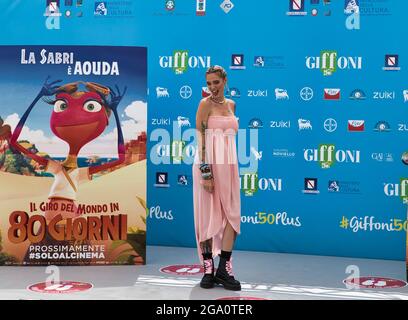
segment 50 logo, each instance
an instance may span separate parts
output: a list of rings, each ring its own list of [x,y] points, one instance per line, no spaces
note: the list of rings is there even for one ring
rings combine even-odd
[[[288,214],[285,212],[272,213],[260,212],[256,212],[257,220],[258,220],[258,224],[263,224],[289,226],[300,227],[301,225],[300,217],[292,218],[294,217],[288,217]]]

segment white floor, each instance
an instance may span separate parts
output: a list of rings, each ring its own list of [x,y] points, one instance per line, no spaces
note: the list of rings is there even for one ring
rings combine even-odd
[[[72,293],[40,293],[29,291],[27,287],[36,283],[45,282],[50,275],[46,273],[46,267],[0,267],[0,299],[16,300],[37,299],[106,299],[167,300],[213,300],[227,297],[260,298],[276,300],[291,299],[408,299],[408,286],[398,288],[348,289],[342,281],[350,276],[346,268],[351,268],[355,277],[373,276],[398,279],[405,281],[405,263],[401,261],[362,259],[254,252],[242,251],[234,251],[233,258],[234,273],[241,282],[243,289],[239,292],[229,291],[219,287],[211,289],[202,289],[198,286],[202,274],[184,275],[167,274],[160,271],[161,268],[170,265],[187,265],[198,264],[197,250],[190,248],[148,246],[147,251],[147,266],[113,266],[59,267],[60,279],[90,283],[94,286],[87,291]]]

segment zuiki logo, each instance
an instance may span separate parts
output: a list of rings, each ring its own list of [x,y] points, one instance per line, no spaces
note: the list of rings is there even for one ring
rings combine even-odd
[[[272,128],[289,129],[291,128],[291,124],[290,120],[274,120],[270,121],[270,127]]]
[[[383,68],[383,70],[388,71],[398,71],[402,68],[399,67],[399,55],[397,54],[386,54],[385,57],[385,65]]]
[[[276,88],[275,89],[275,96],[276,100],[289,100],[289,96],[286,89]]]
[[[268,97],[268,91],[267,89],[263,90],[257,89],[253,89],[248,90],[248,97]]]
[[[397,197],[399,196],[404,204],[408,204],[408,178],[400,178],[400,183],[384,183],[384,192],[387,197]]]
[[[166,118],[162,117],[163,118],[152,118],[151,125],[156,126],[160,125],[163,126],[168,126],[172,124],[171,122],[171,118],[170,117]]]
[[[355,164],[360,163],[360,150],[336,150],[335,145],[331,144],[321,144],[318,149],[304,149],[304,157],[305,161],[310,162],[319,162],[322,169],[326,169],[331,168],[335,162],[342,163],[351,163]]]
[[[324,76],[329,76],[336,72],[337,68],[342,70],[349,69],[362,69],[362,57],[356,56],[353,57],[349,56],[337,56],[337,51],[332,51],[326,50],[321,52],[320,57],[310,56],[306,56],[306,67],[309,69],[320,69]]]
[[[172,68],[176,74],[182,74],[186,72],[189,68],[193,69],[202,68],[206,68],[210,67],[211,63],[211,56],[189,56],[188,51],[184,50],[177,50],[173,52],[173,56],[159,56],[159,64],[161,68]]]
[[[356,100],[364,100],[366,99],[366,95],[363,90],[358,89],[353,90],[350,94],[349,99]]]
[[[380,100],[394,100],[395,98],[395,91],[374,91],[373,94],[373,99]]]
[[[160,87],[156,87],[156,92],[157,98],[169,97],[168,89],[166,88]]]
[[[244,192],[245,196],[253,196],[258,190],[265,191],[274,191],[278,192],[282,191],[282,179],[278,178],[259,178],[257,173],[252,174],[248,173],[240,176],[240,180],[241,190]]]
[[[298,118],[298,123],[299,131],[304,130],[312,130],[312,125],[310,121],[311,120],[301,119],[303,118],[299,119]]]
[[[360,28],[360,17],[359,0],[345,0],[344,11],[344,12],[347,17],[345,21],[345,25],[348,30],[359,30]]]

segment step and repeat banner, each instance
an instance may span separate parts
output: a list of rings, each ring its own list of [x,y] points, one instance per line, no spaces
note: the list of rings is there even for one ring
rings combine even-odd
[[[159,28],[153,28],[155,41],[149,48],[149,153],[148,172],[149,242],[156,244],[194,246],[191,162],[196,150],[194,135],[196,110],[200,100],[207,95],[205,73],[207,66],[221,64],[228,72],[228,87],[225,94],[236,102],[240,129],[237,140],[241,182],[242,234],[237,238],[236,249],[279,252],[404,260],[407,223],[406,191],[408,155],[407,138],[408,87],[407,78],[407,23],[403,17],[404,1],[371,0],[349,1],[298,0],[258,1],[158,1],[148,15]]]
[[[403,0],[263,0],[254,2],[239,0],[132,0],[60,0],[10,1],[0,3],[0,19],[5,31],[0,36],[0,88],[2,96],[1,119],[1,252],[4,263],[41,263],[54,257],[54,248],[40,251],[56,242],[77,241],[97,252],[105,240],[104,259],[86,258],[85,263],[144,262],[144,240],[147,234],[147,244],[195,247],[191,166],[196,151],[195,116],[199,101],[207,95],[205,71],[210,65],[221,64],[228,72],[228,87],[225,94],[236,102],[240,128],[237,138],[241,183],[242,234],[237,238],[236,249],[264,251],[404,260],[406,247],[408,136],[407,110],[408,104],[406,25]],[[70,110],[70,100],[81,103],[94,120],[99,112],[106,116],[106,125],[89,125],[81,121],[60,126],[54,122]],[[70,167],[73,151],[78,151],[76,171]],[[80,217],[69,217],[68,213],[87,207]],[[82,141],[83,148],[70,144],[70,139]],[[68,214],[57,218],[63,204]],[[112,100],[118,102],[115,112],[109,105]],[[87,95],[91,95],[98,103],[88,103]],[[59,240],[60,230],[65,230],[65,236]],[[91,168],[104,165],[102,172]],[[122,243],[129,246],[122,249],[115,249]],[[61,196],[60,192],[68,192],[70,197]],[[64,164],[64,170],[54,163]]]

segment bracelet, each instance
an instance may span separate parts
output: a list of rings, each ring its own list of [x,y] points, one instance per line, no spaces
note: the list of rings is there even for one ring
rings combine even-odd
[[[201,175],[203,180],[209,180],[213,179],[213,177],[211,173],[211,172],[209,173],[202,173],[202,175]]]

